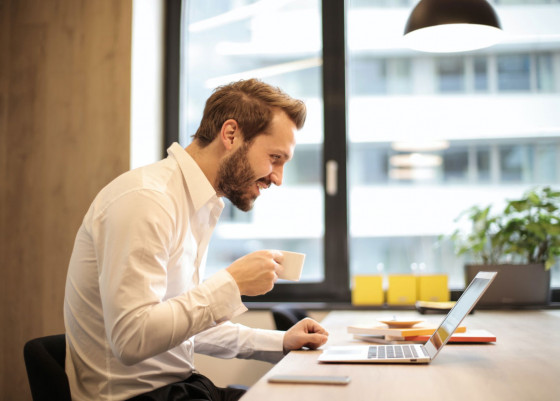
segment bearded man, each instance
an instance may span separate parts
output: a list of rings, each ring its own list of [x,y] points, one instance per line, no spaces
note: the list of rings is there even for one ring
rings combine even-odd
[[[244,212],[250,210],[261,191],[272,185],[282,185],[284,165],[293,157],[296,131],[302,128],[307,113],[304,103],[259,80],[252,79],[237,82],[217,88],[206,103],[201,123],[190,144],[185,149],[175,142],[168,150],[168,157],[156,163],[127,172],[108,184],[94,199],[78,231],[68,270],[64,307],[67,349],[66,368],[73,400],[238,400],[244,390],[218,388],[208,378],[196,373],[193,361],[194,352],[225,358],[249,358],[275,362],[290,350],[306,347],[317,348],[326,342],[328,333],[313,319],[302,320],[286,332],[251,328],[231,323],[230,319],[246,311],[240,297],[260,295],[271,290],[283,269],[283,256],[279,251],[263,250],[246,255],[202,282],[209,240],[224,207],[223,196]]]

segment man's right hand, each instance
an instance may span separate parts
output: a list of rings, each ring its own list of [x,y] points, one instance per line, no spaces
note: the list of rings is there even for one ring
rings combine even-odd
[[[226,269],[232,276],[238,285],[241,295],[255,296],[264,294],[270,291],[273,287],[278,278],[278,274],[282,272],[283,268],[282,266],[283,256],[282,252],[271,250],[264,250],[251,253],[240,258],[234,262]]]

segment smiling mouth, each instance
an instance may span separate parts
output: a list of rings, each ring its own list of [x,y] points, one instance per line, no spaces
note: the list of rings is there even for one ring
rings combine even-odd
[[[267,182],[259,180],[259,181],[256,182],[256,185],[259,192],[259,194],[261,190],[268,189],[270,186],[270,182]]]

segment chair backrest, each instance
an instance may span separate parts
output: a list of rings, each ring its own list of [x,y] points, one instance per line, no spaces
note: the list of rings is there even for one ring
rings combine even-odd
[[[65,365],[66,343],[64,334],[59,334],[33,339],[27,342],[24,347],[24,358],[33,401],[45,401],[49,400],[66,401],[71,401],[70,389],[68,379],[65,372]]]
[[[307,311],[303,309],[294,307],[284,304],[273,306],[271,310],[277,330],[287,330],[293,326],[297,322],[307,317]]]

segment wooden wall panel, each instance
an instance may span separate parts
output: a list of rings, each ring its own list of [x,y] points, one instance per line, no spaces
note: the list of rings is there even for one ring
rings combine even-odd
[[[0,299],[0,397],[4,400],[31,400],[21,351],[26,340],[34,337],[64,332],[62,311],[66,271],[76,232],[89,205],[99,189],[119,174],[127,170],[129,165],[131,28],[132,0],[0,0],[0,252],[1,258]]]

